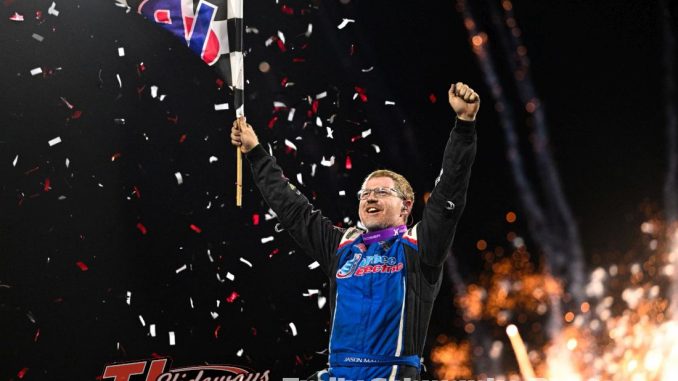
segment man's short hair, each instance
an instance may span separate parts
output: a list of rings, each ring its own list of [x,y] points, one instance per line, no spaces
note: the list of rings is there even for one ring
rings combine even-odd
[[[363,183],[363,187],[366,182],[372,178],[379,177],[386,177],[391,178],[394,182],[395,188],[400,194],[404,199],[414,201],[414,192],[408,180],[403,176],[391,170],[382,169],[374,171],[367,175]]]

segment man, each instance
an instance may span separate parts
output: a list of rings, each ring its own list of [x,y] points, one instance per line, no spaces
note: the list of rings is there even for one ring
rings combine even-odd
[[[475,117],[481,104],[478,94],[466,85],[460,82],[451,85],[448,94],[449,102],[457,117],[444,153],[442,170],[424,210],[422,220],[409,230],[405,224],[414,204],[414,194],[410,185],[404,177],[392,171],[380,170],[368,175],[358,193],[360,219],[367,231],[356,228],[344,229],[332,226],[284,176],[275,159],[264,150],[251,127],[241,118],[235,121],[231,133],[231,141],[245,153],[251,165],[254,179],[265,200],[276,213],[282,225],[306,253],[318,262],[330,279],[330,298],[331,328],[329,348],[329,368],[314,375],[311,379],[328,380],[395,380],[418,379],[420,372],[421,358],[434,301],[440,289],[444,262],[450,250],[457,224],[464,208],[471,167],[476,151]]]

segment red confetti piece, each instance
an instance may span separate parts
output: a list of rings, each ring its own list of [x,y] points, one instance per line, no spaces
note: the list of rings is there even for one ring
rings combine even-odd
[[[143,234],[141,235],[146,235],[148,230],[147,229],[140,221],[136,226],[140,231]]]
[[[88,266],[84,263],[81,261],[77,261],[76,264],[80,269],[82,271],[86,271],[88,270]]]
[[[139,97],[141,97],[142,92],[145,90],[146,85],[142,85],[141,87],[137,87],[137,92]]]
[[[319,105],[319,101],[318,100],[314,100],[312,104],[312,110],[313,114],[317,114]]]
[[[132,194],[134,194],[139,200],[141,197],[141,196],[139,188],[137,186],[133,186]]]
[[[155,352],[153,352],[152,354],[151,352],[151,357],[155,359],[163,358],[167,357],[162,355],[161,355]]]
[[[225,82],[223,82],[225,81],[219,78],[217,78],[216,81],[217,88],[221,89],[223,86]]]
[[[276,115],[269,120],[268,124],[268,128],[271,129],[273,128],[278,119],[278,116]]]
[[[22,369],[17,373],[17,377],[20,379],[23,379],[25,375],[29,369],[29,368],[26,367]]]
[[[303,363],[302,359],[298,356],[300,355],[295,355],[295,364],[298,365],[302,365]]]
[[[190,229],[197,233],[201,233],[202,231],[203,230],[199,227],[193,224],[191,224],[190,227]]]
[[[284,87],[285,87],[288,81],[288,77],[283,77],[281,81],[281,86]]]
[[[252,220],[254,226],[259,225],[260,218],[259,214],[256,214],[256,213],[252,215]]]
[[[214,331],[214,337],[217,338],[218,338],[219,332],[221,329],[221,325],[217,325],[217,326]]]
[[[115,161],[123,155],[119,152],[116,152],[116,153],[112,155],[111,160],[113,162]]]
[[[367,96],[364,89],[358,86],[354,86],[355,91],[358,93],[360,98],[362,102],[367,102]]]
[[[269,254],[269,258],[270,258],[275,255],[279,253],[280,252],[278,248],[276,248]]]
[[[138,65],[138,69],[139,73],[143,72],[147,69],[146,68],[143,62]]]
[[[350,156],[346,156],[345,167],[348,170],[352,169],[352,164]]]
[[[38,20],[42,19],[43,15],[43,12],[41,10],[37,10],[35,13],[35,17],[37,21]]]
[[[282,40],[281,39],[277,39],[277,45],[281,52],[286,52],[286,48]]]
[[[174,115],[176,116],[168,116],[167,119],[171,123],[176,125],[178,123],[178,119],[179,119],[178,115]]]
[[[281,8],[281,12],[288,15],[293,15],[294,13],[294,9],[286,5],[282,5]]]
[[[351,138],[351,142],[354,142],[362,138],[362,135],[358,135],[356,136],[355,136]]]
[[[351,56],[355,54],[356,49],[354,44],[351,44],[350,50],[350,54]]]
[[[251,327],[251,330],[252,336],[257,336],[257,329],[255,327]]]
[[[71,116],[71,119],[79,119],[82,115],[82,111],[78,110],[77,110],[73,112]]]
[[[46,192],[50,191],[51,189],[51,183],[50,178],[46,178],[44,182],[43,191]]]
[[[301,57],[296,57],[295,59],[294,57],[292,61],[295,63],[306,62],[306,59]]]
[[[237,292],[233,291],[226,299],[226,300],[228,303],[232,303],[240,296]]]
[[[428,98],[431,103],[435,104],[437,100],[437,96],[436,98],[435,94],[431,93]]]
[[[37,342],[38,338],[39,340],[40,333],[40,329],[38,328],[34,336],[34,342]]]
[[[187,136],[186,134],[182,134],[182,135],[179,140],[179,142],[180,144],[184,142],[186,140]]]

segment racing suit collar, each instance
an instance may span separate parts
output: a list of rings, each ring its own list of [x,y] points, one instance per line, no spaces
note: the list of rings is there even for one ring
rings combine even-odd
[[[369,245],[375,242],[385,241],[404,233],[408,230],[406,225],[401,225],[399,226],[391,227],[373,232],[369,232],[363,233],[362,237],[365,244]]]

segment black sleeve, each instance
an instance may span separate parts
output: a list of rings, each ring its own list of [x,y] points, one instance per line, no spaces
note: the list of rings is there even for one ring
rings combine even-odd
[[[466,201],[466,195],[471,173],[471,167],[475,157],[476,149],[476,138],[475,123],[457,119],[455,126],[452,130],[444,152],[441,171],[427,204],[424,209],[422,221],[417,225],[417,234],[422,263],[431,267],[437,268],[443,264],[451,248],[457,224],[462,214]]]
[[[330,220],[322,216],[319,210],[315,210],[308,200],[283,174],[282,170],[277,164],[275,158],[268,154],[262,145],[258,145],[245,155],[251,166],[254,180],[264,199],[272,210],[276,213],[281,224],[291,235],[304,252],[318,262],[325,273],[330,274],[331,257],[335,252],[345,230],[332,225]]]

